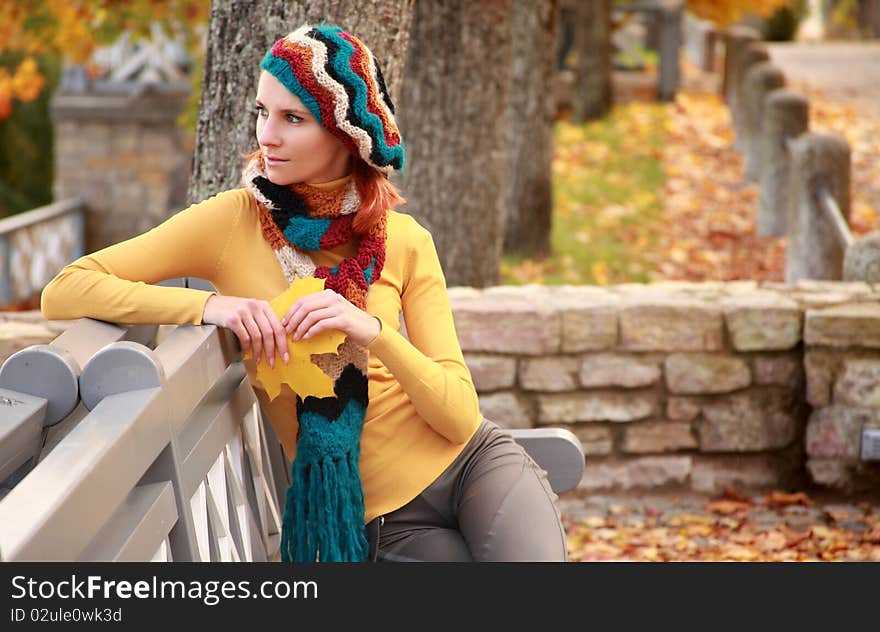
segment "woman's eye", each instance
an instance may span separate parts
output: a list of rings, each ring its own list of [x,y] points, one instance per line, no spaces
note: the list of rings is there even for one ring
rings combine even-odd
[[[292,114],[288,114],[287,116],[287,120],[292,123],[297,123],[302,121],[303,119],[300,117],[296,115]]]
[[[262,117],[266,115],[266,109],[260,106],[255,106],[255,111],[258,116]]]

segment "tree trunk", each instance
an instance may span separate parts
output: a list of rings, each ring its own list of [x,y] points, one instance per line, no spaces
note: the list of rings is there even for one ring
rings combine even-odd
[[[502,240],[501,211],[504,197],[503,178],[505,160],[507,92],[510,73],[510,0],[434,0],[417,2],[412,25],[399,116],[407,153],[407,165],[402,180],[403,193],[408,200],[407,210],[432,232],[448,284],[481,287],[497,283]]]
[[[512,14],[512,47],[511,54],[512,72],[508,102],[507,161],[504,204],[502,218],[504,251],[529,256],[550,254],[552,203],[552,181],[551,167],[553,148],[555,57],[559,9],[559,0],[514,0]]]
[[[189,203],[198,202],[221,191],[239,186],[243,161],[241,155],[256,149],[255,118],[252,112],[259,72],[259,62],[272,43],[303,24],[324,21],[336,24],[355,35],[366,43],[380,63],[392,100],[399,95],[414,0],[314,0],[308,1],[262,0],[257,11],[250,0],[213,1],[212,6],[191,179],[188,194]]]
[[[573,107],[575,120],[581,122],[602,117],[609,111],[612,105],[611,66],[611,0],[585,0],[578,3],[575,42],[577,57],[574,100]]]

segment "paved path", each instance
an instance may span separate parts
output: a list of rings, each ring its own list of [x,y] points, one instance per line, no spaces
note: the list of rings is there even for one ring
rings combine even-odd
[[[865,42],[832,42],[817,44],[786,43],[768,44],[768,50],[772,61],[781,68],[790,84],[796,88],[799,82],[804,82],[823,90],[830,100],[851,103],[860,109],[880,115],[880,41]]]

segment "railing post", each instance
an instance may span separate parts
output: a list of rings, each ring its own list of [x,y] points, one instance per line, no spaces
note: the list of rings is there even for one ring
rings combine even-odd
[[[826,133],[806,133],[790,143],[792,164],[792,198],[788,223],[786,282],[793,283],[801,279],[841,280],[845,244],[840,243],[836,230],[823,209],[820,197],[822,189],[826,189],[837,203],[843,219],[848,222],[850,211],[850,147],[841,135]]]
[[[738,84],[739,64],[739,56],[749,44],[760,39],[756,30],[745,27],[732,27],[725,32],[724,37],[725,44],[724,71],[721,87],[721,94],[724,100],[733,111],[733,102],[735,97],[734,87]]]
[[[784,75],[778,68],[770,62],[763,61],[753,65],[745,74],[742,89],[743,101],[742,105],[745,159],[744,170],[744,176],[747,181],[758,182],[762,163],[761,148],[762,123],[765,98],[769,92],[783,87],[785,83]]]
[[[766,96],[760,136],[757,142],[761,144],[761,160],[759,197],[757,217],[757,234],[761,236],[782,236],[786,234],[788,214],[791,194],[790,187],[791,159],[787,145],[787,140],[797,138],[808,129],[808,101],[800,95],[786,90],[775,90]]]
[[[679,83],[679,53],[682,37],[681,31],[682,13],[682,8],[670,8],[662,7],[659,12],[660,30],[659,55],[660,59],[658,93],[658,101],[670,101],[674,99]]]
[[[734,87],[735,93],[731,105],[731,120],[735,131],[734,146],[740,152],[746,152],[752,129],[749,126],[748,110],[750,103],[744,89],[747,73],[757,64],[769,61],[769,56],[763,42],[752,42],[742,51],[737,78],[737,82]]]

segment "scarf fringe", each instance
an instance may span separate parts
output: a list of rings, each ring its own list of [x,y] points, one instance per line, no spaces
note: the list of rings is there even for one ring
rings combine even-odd
[[[364,502],[356,454],[349,452],[340,457],[326,456],[317,461],[305,462],[294,461],[291,468],[291,483],[287,491],[282,528],[281,555],[284,562],[355,562],[366,561],[369,549],[363,522]]]

